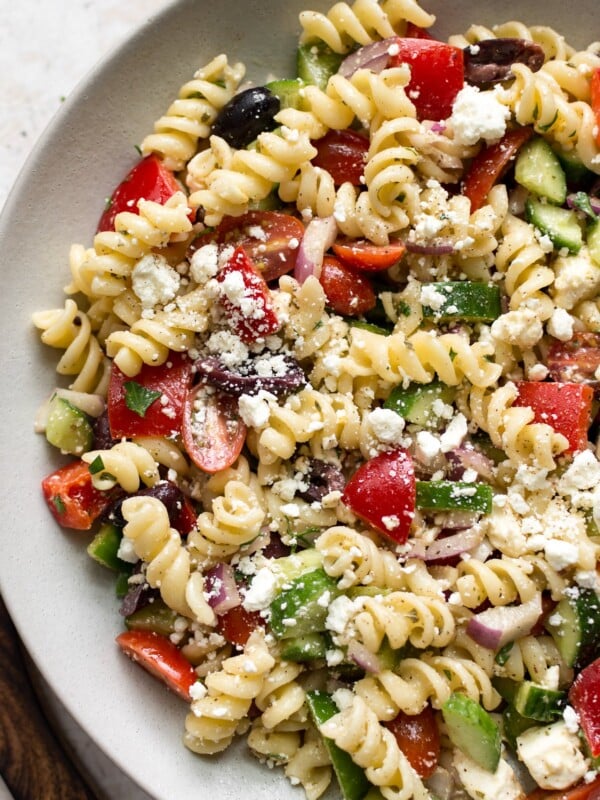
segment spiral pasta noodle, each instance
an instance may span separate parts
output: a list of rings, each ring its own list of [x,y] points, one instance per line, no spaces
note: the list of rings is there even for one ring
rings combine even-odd
[[[325,791],[331,782],[332,774],[331,762],[322,737],[313,725],[309,725],[305,730],[302,743],[290,758],[285,766],[285,774],[294,784],[299,783],[303,788],[308,800],[317,800]]]
[[[247,715],[251,703],[261,691],[265,680],[275,662],[264,641],[264,634],[260,631],[256,631],[250,637],[241,654],[229,658],[224,661],[221,670],[210,674],[205,678],[206,695],[193,701],[190,713],[186,716],[184,742],[189,749],[200,754],[214,754],[227,748],[235,735],[237,726]]]
[[[138,495],[124,499],[122,506],[122,513],[126,523],[122,534],[132,541],[136,554],[147,563],[146,578],[152,588],[159,588],[165,603],[182,615],[207,625],[214,625],[216,621],[215,615],[204,597],[204,581],[201,573],[192,571],[189,554],[182,544],[180,536],[176,530],[170,527],[167,510],[161,501],[154,497]]]
[[[355,763],[364,768],[368,780],[374,785],[379,787],[386,800],[408,800],[412,798],[428,798],[428,793],[399,747],[392,733],[380,725],[377,717],[361,696],[356,696],[349,706],[320,726],[321,733],[334,741],[343,750],[349,753]]]
[[[196,71],[192,80],[186,82],[180,89],[177,98],[154,124],[154,132],[146,136],[141,143],[141,150],[143,154],[157,153],[169,169],[181,171],[194,154],[199,140],[208,138],[211,127],[219,111],[233,96],[245,74],[245,67],[241,64],[229,65],[226,55],[220,54],[207,64]]]
[[[133,442],[124,441],[114,445],[111,449],[89,451],[81,456],[84,461],[89,464],[92,472],[92,483],[97,489],[108,490],[119,484],[127,492],[137,492],[141,483],[151,487],[159,481],[158,465],[149,450],[141,445]]]

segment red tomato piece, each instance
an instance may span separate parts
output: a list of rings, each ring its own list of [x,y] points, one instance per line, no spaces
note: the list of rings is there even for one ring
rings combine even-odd
[[[475,211],[483,206],[491,189],[502,177],[515,159],[519,150],[533,134],[533,128],[521,127],[507,132],[498,143],[487,146],[474,158],[462,183],[461,192],[471,200],[471,210]]]
[[[182,430],[184,444],[188,455],[198,468],[211,474],[228,468],[239,456],[245,441],[246,427],[239,415],[237,401],[234,397],[208,388],[205,384],[200,384],[188,392],[185,403]]]
[[[112,493],[99,491],[93,486],[88,463],[77,460],[62,467],[44,478],[42,482],[42,489],[48,507],[59,524],[64,527],[79,530],[89,530],[96,519],[112,501]]]
[[[410,65],[411,75],[406,91],[407,95],[416,106],[418,120],[444,120],[450,116],[455,98],[464,85],[464,61],[462,49],[432,39],[420,38],[402,38],[398,37],[390,49],[397,49],[390,58],[389,66]]]
[[[441,748],[439,731],[433,710],[427,705],[419,715],[408,715],[401,711],[394,719],[383,724],[393,733],[400,748],[413,768],[422,779],[427,779],[433,774],[438,762]]]
[[[297,250],[304,234],[304,225],[298,218],[284,212],[252,210],[239,217],[225,216],[211,237],[198,237],[191,247],[192,252],[213,239],[220,244],[229,244],[242,247],[253,264],[267,282],[277,279],[282,275],[291,272],[295,266]]]
[[[252,632],[258,628],[264,626],[264,620],[258,611],[249,611],[240,605],[230,609],[223,614],[218,616],[217,621],[217,628],[227,641],[235,645],[242,647],[246,644]]]
[[[189,533],[196,527],[198,514],[191,501],[187,496],[184,496],[181,508],[176,514],[172,522],[172,525],[183,537]]]
[[[124,653],[154,676],[166,684],[168,688],[187,701],[191,702],[190,689],[198,677],[193,667],[180,651],[168,638],[153,631],[135,630],[128,630],[116,636],[116,642]]]
[[[569,691],[568,700],[579,716],[579,721],[591,754],[594,758],[600,755],[600,659],[597,659],[582,670],[576,677]]]
[[[375,245],[368,241],[362,240],[350,241],[340,241],[333,244],[332,248],[337,257],[347,266],[367,272],[378,272],[389,268],[401,260],[406,250],[405,244],[398,240],[392,241],[387,245]]]
[[[354,317],[360,316],[373,308],[376,303],[376,296],[369,278],[350,269],[336,258],[331,256],[325,256],[323,262],[319,278],[327,299],[328,304],[337,314]]]
[[[270,291],[265,280],[257,270],[242,247],[237,247],[228,262],[218,273],[217,278],[222,290],[220,300],[228,315],[231,327],[244,343],[249,344],[276,332],[280,326],[274,307]]]
[[[139,161],[116,188],[112,194],[106,209],[100,218],[97,228],[97,232],[114,230],[114,222],[116,215],[123,211],[128,211],[135,214],[139,214],[137,204],[141,198],[163,204],[177,191],[181,191],[181,187],[170,170],[166,168],[162,162],[155,154],[151,154]]]
[[[350,130],[330,130],[324,137],[313,142],[317,150],[317,155],[311,160],[314,165],[330,173],[336,185],[340,185],[345,182],[349,182],[356,186],[361,186],[369,143],[369,139],[360,133]]]
[[[527,795],[526,800],[598,800],[600,789],[600,776],[589,783],[583,782],[573,788],[562,791],[550,791],[541,789],[537,789]]]
[[[576,452],[585,449],[587,445],[587,434],[591,421],[591,410],[594,393],[591,386],[577,383],[537,382],[518,382],[517,386],[519,394],[513,405],[520,406],[527,406],[533,409],[535,422],[548,424],[557,432],[566,437],[569,442],[568,452]]]
[[[182,425],[184,402],[191,379],[192,361],[184,354],[171,352],[168,359],[163,365],[156,367],[145,365],[135,378],[129,378],[113,363],[111,370],[107,401],[109,423],[111,436],[116,439],[138,436],[171,436],[179,433]],[[160,396],[151,403],[142,416],[127,406],[128,388],[131,382],[153,392],[160,392]]]
[[[595,138],[596,142],[600,147],[600,67],[595,69],[592,75],[590,87],[591,97],[590,103],[596,120],[595,127]]]
[[[554,341],[550,347],[546,361],[552,380],[579,383],[596,382],[596,372],[600,366],[600,334],[589,332],[578,332],[567,342]]]
[[[405,34],[404,33],[405,38],[411,38],[424,39],[435,40],[435,37],[432,36],[427,29],[422,28],[410,22],[408,22],[406,27]]]
[[[415,512],[416,486],[414,467],[410,454],[401,448],[388,451],[384,451],[361,465],[348,481],[341,499],[357,516],[394,542],[403,543],[407,540]]]

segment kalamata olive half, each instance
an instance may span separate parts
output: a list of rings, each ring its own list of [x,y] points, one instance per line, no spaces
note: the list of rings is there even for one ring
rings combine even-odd
[[[311,459],[308,473],[306,477],[308,484],[308,488],[297,493],[300,497],[308,502],[320,502],[325,496],[334,491],[343,491],[345,484],[345,479],[340,469],[336,466],[318,459]]]
[[[241,92],[236,95],[221,109],[212,126],[212,133],[222,138],[233,147],[240,149],[245,147],[255,140],[261,132],[272,130],[276,124],[273,119],[280,109],[280,100],[265,87],[254,87]]]
[[[163,480],[151,487],[143,489],[134,494],[137,496],[148,496],[153,497],[159,500],[163,503],[167,510],[171,524],[173,524],[183,504],[183,494],[177,485],[167,480]],[[123,528],[126,522],[122,514],[122,504],[127,496],[121,496],[108,508],[107,519],[118,527]]]
[[[473,85],[484,85],[511,78],[511,68],[514,63],[521,63],[527,65],[532,72],[538,71],[544,63],[545,55],[541,46],[531,41],[515,38],[498,38],[483,40],[464,48],[464,56],[465,78],[466,82]]]
[[[194,369],[206,382],[229,394],[238,397],[244,394],[255,395],[264,390],[280,398],[285,397],[297,391],[306,384],[306,377],[300,365],[291,355],[279,356],[278,365],[283,368],[280,373],[264,374],[259,374],[256,368],[257,361],[251,358],[236,370],[229,368],[216,356],[206,356],[198,358],[194,363]]]

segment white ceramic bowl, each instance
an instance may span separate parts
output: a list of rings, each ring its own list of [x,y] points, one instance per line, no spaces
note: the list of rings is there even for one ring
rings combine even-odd
[[[90,245],[105,198],[136,159],[135,148],[192,73],[220,51],[246,63],[250,79],[293,76],[299,10],[304,8],[325,9],[326,3],[301,0],[224,0],[180,0],[139,31],[89,76],[61,109],[28,162],[8,200],[0,225],[0,252],[3,265],[0,418],[3,424],[1,475],[0,577],[3,596],[27,647],[38,668],[73,716],[111,758],[149,793],[160,800],[213,796],[222,800],[299,798],[300,790],[291,788],[279,772],[265,769],[239,747],[214,760],[195,757],[181,743],[186,706],[122,655],[113,642],[122,625],[113,591],[113,579],[86,555],[87,534],[63,531],[54,524],[42,500],[39,479],[56,467],[56,459],[43,438],[33,434],[33,415],[56,381],[54,354],[42,345],[30,321],[33,310],[63,305],[62,287],[68,282],[67,254],[72,241]],[[476,22],[488,25],[513,19],[555,26],[577,46],[587,45],[598,21],[597,0],[503,0],[428,1],[424,7],[439,14],[436,30],[441,39]]]

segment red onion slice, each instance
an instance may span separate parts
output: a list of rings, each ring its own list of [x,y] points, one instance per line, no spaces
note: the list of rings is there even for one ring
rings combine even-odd
[[[387,67],[390,56],[390,47],[395,41],[395,37],[381,40],[362,47],[352,53],[343,60],[338,70],[338,74],[346,78],[350,78],[358,69],[368,69],[376,73],[380,72]]]
[[[483,539],[483,532],[480,526],[474,525],[473,527],[442,538],[438,539],[428,546],[424,546],[422,542],[416,541],[406,555],[410,558],[416,558],[427,562],[442,559],[453,558],[471,550],[475,547],[480,544]]]
[[[566,199],[566,203],[569,208],[581,211],[590,217],[589,208],[596,215],[600,215],[600,198],[593,196],[592,194],[588,195],[584,192],[576,192],[568,195]],[[589,207],[586,211],[586,205],[589,200]],[[583,195],[583,203],[579,196],[578,195]]]
[[[460,480],[465,470],[470,469],[474,470],[478,476],[489,482],[493,482],[494,478],[494,462],[478,450],[471,447],[460,447],[447,452],[446,456],[452,468],[448,476],[452,480]]]
[[[233,567],[229,564],[223,563],[219,563],[205,574],[205,589],[207,597],[207,601],[213,610],[217,615],[221,615],[230,609],[240,605],[241,599],[235,579]]]
[[[316,218],[310,221],[307,226],[297,252],[294,276],[299,283],[303,284],[306,279],[312,275],[319,278],[324,256],[335,241],[337,236],[337,224],[333,216],[323,218]]]
[[[474,615],[467,624],[466,632],[475,642],[488,649],[497,650],[506,644],[528,635],[542,614],[541,593],[537,593],[532,599],[519,605],[493,607]]]
[[[364,645],[353,639],[348,646],[347,653],[349,658],[353,660],[360,668],[371,674],[379,674],[381,671],[381,664],[379,659],[376,654],[371,653]]]

